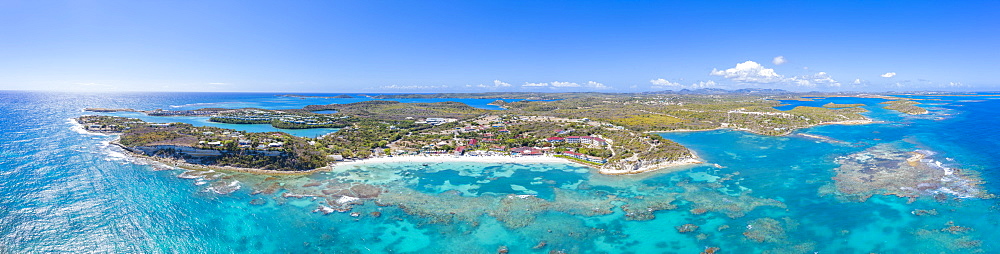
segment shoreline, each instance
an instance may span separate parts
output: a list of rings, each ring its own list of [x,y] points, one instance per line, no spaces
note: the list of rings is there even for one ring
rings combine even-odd
[[[644,173],[658,171],[665,169],[672,168],[677,168],[685,166],[701,164],[706,163],[706,162],[699,159],[696,155],[694,158],[687,158],[679,160],[669,161],[656,164],[649,166],[642,167],[636,170],[624,170],[608,168],[599,168],[599,173],[605,175],[631,175]]]
[[[494,163],[570,163],[570,161],[565,159],[560,158],[549,155],[529,156],[465,156],[443,155],[408,155],[398,156],[388,157],[376,157],[351,161],[337,162],[331,165],[332,168],[357,165],[408,162],[420,163],[421,162],[430,163],[453,162],[471,162]]]
[[[189,170],[204,171],[218,171],[235,172],[262,175],[279,175],[283,176],[294,175],[309,175],[318,172],[325,171],[329,171],[331,167],[322,167],[308,170],[298,171],[286,171],[270,170],[251,168],[246,168],[227,166],[221,166],[194,164],[175,160],[176,159],[162,158],[139,154],[134,152],[125,146],[117,142],[117,138],[109,143],[122,149],[125,154],[136,158],[154,161],[173,167]]]
[[[786,136],[792,134],[796,130],[806,129],[819,126],[828,125],[859,125],[880,123],[884,123],[884,121],[876,121],[869,119],[862,119],[860,120],[849,120],[828,122],[824,122],[816,124],[810,125],[795,129],[788,133],[780,135],[770,135],[755,133],[749,129],[735,128],[729,128],[719,127],[708,129],[700,129],[696,130],[688,129],[666,130],[658,131],[645,131],[644,133],[654,134],[657,133],[664,133],[687,132],[695,132],[710,131],[719,130],[742,131],[761,135],[772,136]]]
[[[605,175],[627,175],[644,173],[669,168],[704,163],[692,152],[693,158],[664,162],[634,170],[621,170],[578,162],[570,159],[556,157],[552,155],[526,156],[495,155],[485,156],[423,155],[409,155],[386,157],[376,157],[350,161],[336,162],[324,167],[300,171],[284,171],[237,167],[194,164],[181,161],[174,159],[143,155],[135,152],[118,142],[119,137],[115,135],[116,139],[109,141],[109,144],[121,148],[123,153],[134,158],[157,162],[169,166],[186,170],[235,172],[262,175],[278,175],[282,176],[295,175],[307,175],[324,171],[331,171],[339,167],[358,165],[405,162],[428,163],[467,162],[492,163],[502,164],[509,163],[553,163],[581,165],[594,169],[597,173]],[[70,119],[71,127],[74,131],[83,134],[110,136],[115,134],[109,134],[93,132],[83,129],[81,124]]]

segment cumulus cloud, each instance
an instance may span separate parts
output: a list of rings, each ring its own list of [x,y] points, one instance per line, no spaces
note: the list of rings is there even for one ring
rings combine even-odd
[[[779,74],[772,69],[767,68],[760,64],[753,61],[747,61],[738,64],[733,68],[723,70],[713,69],[709,74],[713,76],[721,76],[740,83],[757,84],[787,85],[811,88],[820,87],[840,87],[842,84],[825,72],[820,72],[813,74],[787,77]],[[780,56],[774,59],[776,64],[779,62],[783,63],[786,61]],[[713,81],[713,84],[697,84],[700,86],[715,85]],[[695,88],[695,83],[691,85]]]
[[[588,87],[598,89],[608,89],[612,87],[606,85],[605,84],[593,81],[588,81],[586,85]]]
[[[772,61],[772,63],[776,65],[780,65],[787,62],[783,56],[776,56]]]
[[[654,85],[650,88],[657,89],[694,89],[714,87],[718,84],[714,81],[710,80],[706,81],[700,81],[686,86],[678,82],[674,82],[661,78],[659,79],[650,80],[650,83]]]
[[[856,78],[854,81],[850,82],[850,85],[856,87],[864,87],[870,85],[870,82],[866,80],[863,80],[859,78]]]
[[[896,76],[896,73],[894,72],[888,72],[886,73],[881,75],[881,77],[886,78],[890,78]]]
[[[472,85],[466,85],[466,87],[491,88],[511,87],[512,85],[508,83],[498,80],[493,80],[493,85],[479,84],[474,86]]]
[[[753,61],[745,61],[747,62],[737,64],[734,68],[723,70],[714,69],[709,73],[713,76],[721,76],[734,81],[746,83],[759,83],[763,84],[780,82],[785,80],[784,76],[777,74],[773,69],[769,69]]]
[[[549,84],[554,87],[580,87],[580,85],[576,83],[570,82],[566,82],[554,81]]]
[[[789,79],[789,81],[799,86],[808,87],[826,86],[829,87],[840,87],[841,83],[834,79],[828,74],[825,72],[819,72],[812,75],[806,75],[793,77]]]
[[[670,81],[662,78],[658,79],[650,80],[650,84],[651,82],[653,84],[653,88],[665,88],[678,87],[682,87],[683,85],[679,83]]]
[[[387,85],[389,86],[384,86],[378,87],[378,89],[393,90],[413,90],[434,89],[440,89],[447,88],[450,86],[444,85],[439,85],[441,86],[433,85]]]
[[[713,87],[717,85],[717,83],[711,80],[707,80],[709,81],[702,81],[695,83],[694,83],[690,86],[693,88],[706,88]]]
[[[551,89],[579,88],[590,89],[609,89],[613,87],[594,81],[589,81],[582,84],[574,82],[553,81],[551,82],[526,82],[520,87],[548,87]]]

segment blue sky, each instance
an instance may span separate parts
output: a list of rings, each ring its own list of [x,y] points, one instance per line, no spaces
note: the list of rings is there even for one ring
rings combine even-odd
[[[139,91],[363,92],[595,91],[624,92],[709,87],[730,89],[752,87],[831,91],[940,90],[1000,90],[1000,1],[592,1],[64,1],[0,1],[0,68],[0,90]]]

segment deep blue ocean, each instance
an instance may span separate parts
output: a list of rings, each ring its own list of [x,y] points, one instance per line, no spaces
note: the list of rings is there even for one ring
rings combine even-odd
[[[697,253],[716,246],[723,253],[1000,253],[1000,207],[995,199],[955,196],[908,198],[877,194],[863,201],[841,199],[829,192],[841,158],[862,153],[903,153],[928,150],[928,159],[984,180],[978,188],[989,193],[1000,193],[1000,113],[1000,96],[916,96],[932,114],[912,116],[881,109],[882,99],[832,98],[786,103],[816,106],[829,102],[866,104],[867,116],[880,123],[861,125],[827,125],[805,129],[785,137],[773,137],[726,130],[661,134],[696,151],[708,164],[633,176],[603,176],[574,164],[403,163],[357,166],[306,176],[271,177],[212,172],[192,172],[128,158],[107,143],[115,137],[77,131],[69,119],[84,114],[82,108],[191,109],[210,107],[287,109],[312,104],[348,103],[367,99],[291,98],[262,93],[77,93],[0,91],[0,253],[496,253],[503,248],[515,253]],[[362,184],[386,190],[377,200],[354,204],[351,212],[323,212],[332,201],[322,198],[324,191]],[[478,107],[492,109],[491,100],[452,99]],[[162,119],[212,125],[198,118]],[[295,135],[317,136],[336,129],[299,133]],[[271,131],[265,126],[239,126],[251,131]],[[678,229],[687,223],[698,227],[690,232]],[[402,100],[406,102],[445,101],[439,100]]]

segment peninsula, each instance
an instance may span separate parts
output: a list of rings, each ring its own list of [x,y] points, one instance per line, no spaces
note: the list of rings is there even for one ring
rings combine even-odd
[[[120,134],[117,144],[135,154],[178,163],[207,166],[278,172],[306,171],[346,162],[377,158],[413,156],[437,156],[441,159],[461,156],[466,159],[487,157],[526,158],[540,157],[570,161],[593,167],[601,174],[633,174],[701,162],[692,150],[654,133],[674,131],[730,129],[766,135],[787,135],[798,129],[825,124],[862,124],[872,122],[863,115],[863,104],[828,104],[823,107],[800,106],[784,111],[775,109],[781,102],[798,95],[772,91],[757,93],[651,93],[629,94],[567,93],[560,94],[506,93],[464,94],[467,97],[496,99],[506,110],[479,109],[459,102],[414,103],[378,100],[342,104],[310,105],[299,109],[273,110],[251,108],[233,109],[213,108],[181,111],[117,109],[87,109],[96,112],[133,111],[153,116],[210,116],[210,121],[234,124],[269,124],[279,129],[340,128],[337,132],[315,138],[297,137],[281,132],[257,133],[179,123],[162,124],[145,122],[139,119],[102,115],[81,116],[76,119],[87,131]],[[463,97],[462,94],[416,94],[383,96],[388,98],[429,98],[435,96]],[[904,105],[903,112],[914,112],[912,102],[891,102],[891,106]],[[509,98],[527,99],[513,102],[502,101]]]

